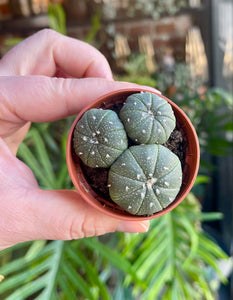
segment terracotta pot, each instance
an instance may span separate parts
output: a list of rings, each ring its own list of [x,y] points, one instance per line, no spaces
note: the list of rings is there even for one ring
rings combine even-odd
[[[198,172],[199,164],[199,157],[200,155],[198,139],[194,128],[187,116],[179,107],[170,100],[163,96],[159,95],[168,101],[172,106],[176,119],[177,126],[183,133],[183,137],[187,143],[185,159],[185,163],[183,169],[183,181],[179,192],[175,200],[166,208],[159,212],[147,217],[141,216],[135,216],[126,212],[117,205],[106,200],[93,191],[83,173],[79,158],[75,154],[72,145],[74,127],[85,111],[94,108],[108,109],[115,103],[123,103],[129,95],[142,91],[152,92],[150,90],[133,88],[125,90],[119,90],[108,94],[101,97],[87,106],[85,109],[80,112],[73,123],[68,135],[67,148],[67,165],[70,177],[75,187],[84,200],[85,200],[91,205],[100,211],[113,217],[126,220],[146,220],[158,217],[168,212],[174,208],[184,199],[191,189],[193,185]]]

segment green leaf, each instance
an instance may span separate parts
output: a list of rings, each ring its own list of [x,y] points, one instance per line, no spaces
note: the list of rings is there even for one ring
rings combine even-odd
[[[41,169],[41,167],[38,161],[27,145],[25,143],[21,143],[21,144],[18,151],[18,155],[32,170],[37,178],[45,188],[51,188],[52,184],[52,182],[49,182],[47,178],[43,169]]]
[[[228,255],[219,247],[217,243],[216,243],[212,240],[211,239],[206,233],[203,233],[200,237],[200,239],[199,239],[201,247],[205,249],[211,249],[209,250],[216,258],[221,259],[229,259]]]
[[[25,285],[19,288],[9,296],[4,299],[6,300],[23,300],[39,291],[44,287],[45,283],[45,279],[44,277],[40,277],[40,278],[33,282],[28,283]]]
[[[64,10],[61,4],[53,3],[55,4],[50,4],[48,8],[48,16],[50,27],[51,28],[56,31],[64,35],[66,35],[66,15]]]
[[[43,170],[44,170],[46,178],[48,179],[52,187],[55,187],[56,184],[55,175],[53,171],[53,169],[49,156],[42,138],[38,131],[34,128],[33,127],[30,131],[30,134],[35,146],[35,150],[37,155],[37,158],[40,162]]]
[[[147,291],[142,295],[142,299],[151,300],[157,299],[159,295],[159,294],[164,287],[170,275],[170,270],[167,268],[165,268],[160,271],[154,277],[151,281]]]
[[[88,299],[92,300],[96,300],[95,299],[90,291],[90,287],[80,275],[75,270],[69,262],[66,262],[66,264],[62,264],[61,269],[61,270],[64,274],[69,280],[81,293],[83,295]]]
[[[134,280],[140,286],[144,287],[143,281],[141,281],[138,277],[136,272],[127,259],[119,253],[109,248],[108,246],[101,243],[96,240],[98,239],[89,238],[85,238],[84,240],[84,244],[89,248],[93,250],[98,253],[120,270],[131,276]]]
[[[76,299],[76,294],[73,287],[72,286],[66,276],[63,276],[63,274],[59,274],[58,278],[57,279],[57,284],[61,289],[61,295],[60,299],[65,299],[63,300],[70,299]],[[44,298],[40,299],[43,300],[43,299]]]
[[[208,183],[210,182],[210,178],[207,176],[202,175],[198,175],[196,178],[194,185],[194,186],[199,184]]]
[[[111,297],[106,287],[100,279],[97,270],[92,266],[90,264],[87,260],[83,253],[78,248],[74,250],[71,246],[73,244],[71,244],[66,247],[66,252],[71,260],[76,264],[78,268],[82,267],[84,270],[89,280],[93,285],[98,287],[99,293],[101,295],[101,299],[105,300],[109,300],[112,298]]]

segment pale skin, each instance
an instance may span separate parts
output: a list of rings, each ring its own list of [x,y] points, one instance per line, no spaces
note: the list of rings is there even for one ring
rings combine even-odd
[[[73,190],[54,190],[46,191],[41,189],[29,167],[16,157],[17,150],[29,129],[31,122],[51,122],[76,114],[89,103],[100,96],[114,90],[135,86],[127,83],[113,81],[111,70],[104,56],[93,47],[83,42],[59,34],[51,30],[43,30],[28,38],[9,51],[0,61],[0,250],[10,247],[21,242],[40,239],[58,240],[68,240],[100,235],[110,232],[118,231],[127,232],[146,232],[149,227],[149,221],[122,221],[101,213],[90,206]]]

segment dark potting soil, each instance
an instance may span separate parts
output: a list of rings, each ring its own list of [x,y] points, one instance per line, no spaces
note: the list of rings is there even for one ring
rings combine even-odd
[[[91,187],[96,193],[104,199],[109,201],[113,203],[109,195],[108,180],[108,174],[109,168],[93,168],[86,166],[80,159],[80,161],[84,176]],[[181,162],[182,169],[184,168],[185,162],[185,157],[187,142],[184,135],[182,128],[176,127],[171,134],[168,140],[163,145],[169,149],[178,156]],[[108,109],[111,109],[118,113],[122,107],[122,103],[117,103]],[[129,139],[129,147],[136,144]]]

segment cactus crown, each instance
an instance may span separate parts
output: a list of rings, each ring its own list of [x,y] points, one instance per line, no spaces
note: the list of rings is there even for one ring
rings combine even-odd
[[[91,109],[84,113],[84,114],[80,120],[77,124],[74,131],[74,140],[73,138],[74,149],[76,153],[87,166],[92,167],[110,167],[115,160],[128,146],[128,142],[125,130],[123,125],[114,111],[110,110],[95,109]]]
[[[85,164],[90,167],[100,167],[109,168],[108,182],[109,192],[111,199],[122,208],[128,212],[135,215],[150,215],[163,209],[169,205],[176,197],[179,191],[182,181],[182,173],[181,164],[179,158],[167,148],[159,144],[166,142],[175,127],[176,120],[170,104],[161,97],[151,93],[137,93],[128,97],[125,104],[120,111],[119,116],[112,110],[93,109],[86,111],[75,127],[73,143],[74,147],[76,153]],[[128,148],[128,137],[134,141],[135,145]]]
[[[147,93],[140,93],[134,94],[128,97],[125,104],[120,112],[120,118],[122,121],[129,137],[138,144],[162,144],[167,141],[172,131],[174,130],[176,122],[174,114],[170,104],[167,101],[155,94],[150,93],[146,92]]]
[[[137,215],[149,215],[159,211],[168,206],[175,198],[179,191],[182,180],[182,173],[178,157],[168,149],[161,145],[154,144],[152,145],[144,145],[132,146],[123,153],[115,162],[111,167],[109,174],[110,195],[113,201],[130,213]]]

